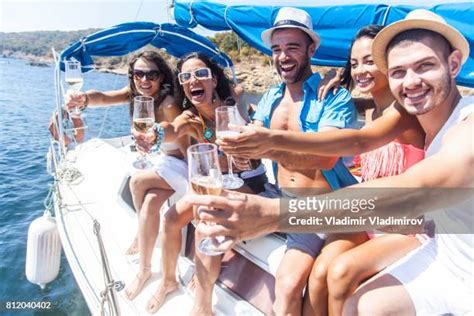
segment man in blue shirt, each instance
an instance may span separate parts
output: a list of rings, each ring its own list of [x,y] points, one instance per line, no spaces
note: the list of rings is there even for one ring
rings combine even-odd
[[[311,18],[305,11],[292,8],[281,8],[272,27],[262,33],[262,41],[272,49],[272,60],[283,82],[278,86],[269,90],[262,98],[253,117],[255,125],[275,129],[309,132],[324,131],[352,127],[356,121],[356,111],[351,100],[351,94],[346,89],[339,89],[335,95],[329,93],[324,100],[318,101],[317,89],[321,76],[312,72],[310,60],[320,43],[320,38],[313,30]],[[270,151],[266,157],[274,161],[274,169],[279,188],[274,188],[278,195],[291,197],[313,195],[316,189],[320,192],[331,191],[355,182],[343,183],[340,178],[349,174],[339,157],[324,157],[313,155],[276,151]],[[324,242],[324,235],[310,234],[287,234],[287,250],[277,271],[274,310],[277,315],[288,314],[301,314],[302,308],[301,296],[315,259]]]
[[[325,131],[351,127],[356,123],[356,111],[352,103],[350,93],[342,88],[334,95],[328,95],[323,101],[318,101],[317,90],[321,75],[312,72],[310,60],[319,45],[319,36],[313,31],[311,18],[305,11],[292,8],[281,8],[272,27],[262,33],[262,41],[272,49],[272,56],[274,64],[283,81],[281,85],[271,89],[261,98],[254,116],[253,125],[276,129],[309,132]],[[338,157],[327,157],[278,151],[269,151],[267,158],[273,160],[278,187],[270,187],[262,194],[268,197],[316,195],[315,189],[319,193],[331,191],[356,182]],[[287,234],[287,250],[278,268],[276,276],[274,312],[278,315],[289,314],[300,315],[302,310],[302,294],[315,259],[324,243],[324,235],[310,234]],[[199,306],[201,314],[209,309],[212,298],[211,291],[218,274],[217,260],[197,254],[196,265],[196,275],[206,275],[205,279],[198,277],[195,306]]]

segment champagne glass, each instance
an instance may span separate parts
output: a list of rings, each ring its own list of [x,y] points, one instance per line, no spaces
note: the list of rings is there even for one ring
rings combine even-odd
[[[240,132],[229,129],[229,124],[238,125],[240,122],[238,118],[237,106],[222,106],[215,109],[215,113],[216,121],[216,137],[220,138],[224,136],[231,136],[238,135]],[[223,187],[226,189],[238,189],[244,185],[244,181],[233,173],[232,159],[232,155],[226,155],[228,163],[228,174],[223,176]]]
[[[216,144],[206,144],[200,143],[189,147],[187,151],[189,177],[192,191],[194,194],[205,195],[220,195],[223,185],[223,181],[218,159],[217,148]],[[221,255],[223,252],[215,250],[225,238],[220,236],[216,238],[203,238],[198,245],[198,250],[202,253],[209,256],[214,256]]]
[[[84,81],[82,76],[81,65],[80,61],[74,60],[65,60],[65,81],[68,87],[68,93],[72,93],[80,91],[83,85]],[[80,109],[76,106],[72,114],[78,115],[81,114]]]
[[[155,122],[154,103],[153,97],[141,96],[136,96],[134,99],[133,124],[133,128],[139,133],[146,134],[150,128],[152,128]],[[146,158],[146,153],[139,151],[139,155],[133,165],[136,169],[148,169],[152,167],[152,163]]]

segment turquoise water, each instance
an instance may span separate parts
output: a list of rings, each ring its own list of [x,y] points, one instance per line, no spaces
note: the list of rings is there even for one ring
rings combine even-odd
[[[20,60],[0,58],[0,224],[0,306],[9,301],[47,301],[52,303],[54,310],[39,314],[57,315],[88,315],[89,311],[65,258],[62,256],[59,276],[43,290],[27,281],[24,270],[25,265],[27,234],[29,223],[44,213],[43,201],[46,196],[51,178],[46,171],[46,154],[49,144],[49,134],[47,127],[50,116],[54,108],[53,68],[32,67]],[[88,127],[87,137],[98,135],[101,127],[104,114],[108,115],[103,127],[102,137],[111,137],[129,134],[128,110],[126,106],[116,106],[105,109],[90,109],[85,113]],[[105,90],[122,88],[126,83],[126,77],[111,74],[91,73],[84,76],[85,82],[83,90],[92,89]],[[11,314],[33,315],[39,312],[22,310]],[[1,309],[0,314],[7,315],[12,313]]]

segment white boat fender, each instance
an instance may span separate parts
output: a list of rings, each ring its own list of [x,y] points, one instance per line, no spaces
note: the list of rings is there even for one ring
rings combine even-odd
[[[61,244],[55,218],[51,217],[47,211],[43,216],[34,220],[29,226],[28,235],[26,259],[25,271],[27,279],[32,283],[39,285],[43,290],[46,284],[54,280],[58,275],[60,266],[61,248]]]

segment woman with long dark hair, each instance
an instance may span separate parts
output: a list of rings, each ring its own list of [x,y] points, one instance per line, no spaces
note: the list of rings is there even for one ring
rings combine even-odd
[[[188,145],[187,138],[179,138],[160,147],[161,154],[151,169],[138,172],[133,175],[130,180],[130,189],[135,210],[138,214],[138,234],[125,252],[128,255],[140,253],[140,267],[136,278],[126,290],[126,294],[129,299],[133,299],[141,290],[145,282],[151,274],[151,257],[152,251],[144,251],[153,248],[159,231],[159,212],[164,202],[176,192],[184,194],[187,183],[187,165],[183,159]],[[104,92],[93,90],[71,94],[66,97],[67,107],[71,109],[100,106],[105,106],[115,104],[129,103],[130,118],[133,116],[133,101],[136,96],[148,96],[154,98],[155,122],[171,122],[182,113],[182,108],[175,103],[174,92],[174,76],[169,66],[160,54],[156,51],[146,50],[131,57],[128,72],[129,84],[122,89]]]
[[[233,84],[227,77],[222,68],[201,53],[192,53],[179,60],[177,64],[177,75],[176,100],[187,109],[171,123],[164,122],[159,124],[152,135],[148,135],[146,139],[141,139],[143,145],[159,142],[167,143],[181,136],[189,136],[193,142],[203,142],[214,143],[216,139],[215,122],[215,109],[221,106],[236,106],[239,97]],[[166,295],[177,289],[176,270],[178,255],[181,248],[181,229],[193,220],[194,216],[192,207],[179,201],[164,214],[161,245],[162,251],[163,278],[159,287],[147,304],[147,311],[154,314],[164,302]],[[212,287],[219,275],[221,256],[207,257],[196,251],[195,302],[192,313],[196,315],[206,315],[212,312],[211,303]],[[258,193],[264,191],[264,185],[267,181],[264,165],[259,165],[252,171],[237,170],[237,174],[244,180],[244,186],[238,191],[250,193]],[[226,156],[220,155],[219,161],[224,174],[228,169]],[[197,236],[195,243],[199,243]],[[205,266],[207,271],[202,271]]]
[[[133,99],[137,96],[149,96],[154,98],[155,102],[155,113],[156,121],[161,121],[166,118],[165,111],[168,105],[174,103],[174,78],[171,70],[167,63],[157,51],[147,50],[131,56],[129,63],[128,74],[129,84],[121,89],[103,92],[95,90],[89,90],[86,92],[76,92],[66,95],[66,107],[71,110],[75,108],[84,109],[87,107],[107,106],[117,104],[129,103],[129,108],[131,117],[133,113]]]

